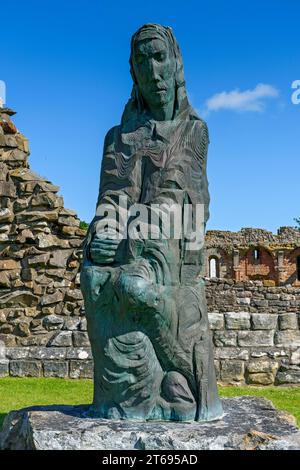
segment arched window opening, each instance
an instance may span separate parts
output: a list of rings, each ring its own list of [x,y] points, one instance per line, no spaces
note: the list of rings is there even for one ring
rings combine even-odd
[[[297,264],[297,280],[300,281],[300,256],[297,256],[296,262]]]
[[[219,263],[217,258],[215,257],[211,257],[209,261],[209,276],[210,278],[214,278],[219,277]]]
[[[259,262],[260,258],[260,251],[258,249],[254,249],[253,252],[253,258],[255,262]]]

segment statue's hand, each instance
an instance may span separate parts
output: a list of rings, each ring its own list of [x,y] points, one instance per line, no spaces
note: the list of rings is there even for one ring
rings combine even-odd
[[[101,234],[96,234],[93,239],[90,246],[90,254],[92,261],[98,264],[109,264],[113,263],[115,259],[115,255],[120,241],[108,238],[106,233]]]

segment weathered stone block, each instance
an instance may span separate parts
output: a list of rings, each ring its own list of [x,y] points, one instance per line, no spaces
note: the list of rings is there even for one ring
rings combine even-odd
[[[0,197],[7,197],[14,198],[17,196],[16,191],[15,185],[11,182],[4,181],[0,181]]]
[[[17,147],[22,151],[28,154],[29,152],[29,145],[28,140],[23,134],[19,133],[15,135],[15,138],[17,143]]]
[[[272,330],[276,329],[277,323],[277,314],[252,313],[251,317],[252,323],[252,328],[255,330]]]
[[[80,323],[79,328],[82,331],[87,331],[87,322],[86,318],[82,318]]]
[[[62,347],[71,347],[72,345],[72,332],[68,331],[61,331],[49,341],[49,346]]]
[[[8,272],[2,271],[0,271],[0,288],[5,288],[9,289],[11,286],[11,280]]]
[[[9,374],[9,361],[5,359],[0,359],[0,378],[3,377],[8,376]]]
[[[235,347],[225,347],[227,348],[220,347],[216,347],[214,353],[215,360],[216,359],[235,359],[247,361],[249,358],[249,351],[246,349],[242,349]]]
[[[32,318],[37,317],[35,316],[39,315],[40,311],[35,307],[29,307],[24,309],[25,316]]]
[[[66,292],[66,300],[68,300],[72,302],[77,301],[82,301],[83,299],[83,297],[80,289],[68,289]]]
[[[265,330],[263,331],[242,331],[238,332],[238,345],[242,347],[248,347],[273,346],[274,343],[273,340],[274,333],[273,330]]]
[[[280,301],[269,301],[269,306],[272,307],[270,306],[274,307],[278,307],[282,309],[288,309],[286,308],[290,307],[290,301],[282,301],[278,300]]]
[[[41,302],[40,302],[42,306],[49,305],[63,301],[64,297],[64,293],[60,291],[57,291],[52,294],[44,295],[41,300]]]
[[[12,347],[16,346],[16,338],[14,335],[10,334],[1,334],[0,332],[0,343],[2,343],[6,346],[4,347]]]
[[[30,329],[29,322],[30,320],[26,318],[23,319],[27,321],[17,321],[16,327],[15,329],[15,333],[17,336],[26,337],[30,335]]]
[[[5,307],[31,307],[37,305],[38,301],[39,300],[37,296],[33,295],[31,292],[23,290],[18,290],[4,296],[0,298],[0,308]]]
[[[31,347],[29,348],[28,357],[36,359],[53,360],[61,360],[65,359],[66,355],[66,348],[62,347],[57,348],[55,347],[42,347],[34,346],[36,347]]]
[[[80,378],[93,378],[93,362],[91,361],[83,361],[71,360],[70,363],[70,373],[69,371],[70,378],[75,378],[73,379]]]
[[[278,358],[282,358],[290,356],[289,355],[289,349],[277,349],[273,350],[269,350],[268,352],[268,356],[271,358],[275,358],[274,359]]]
[[[239,330],[250,329],[250,314],[247,312],[228,312],[224,314],[225,320],[226,328],[230,330]]]
[[[278,385],[287,384],[300,384],[300,368],[294,369],[290,368],[292,369],[283,370],[279,370],[276,376],[276,382],[274,382]]]
[[[252,373],[247,375],[247,384],[260,385],[270,385],[274,383],[275,377],[273,373],[269,372],[264,372],[266,373]]]
[[[249,297],[245,297],[243,298],[237,298],[237,300],[236,300],[238,305],[243,305],[247,306],[250,305],[251,301],[251,298]]]
[[[67,317],[64,322],[64,330],[72,330],[70,331],[76,330],[79,328],[81,321],[79,317]]]
[[[209,311],[208,316],[210,327],[213,330],[220,330],[224,328],[224,317],[222,313],[212,312],[210,312]]]
[[[48,234],[41,233],[36,236],[36,242],[38,247],[41,248],[52,248],[56,247],[63,248],[69,248],[69,244],[68,240],[61,239],[56,236],[49,234]]]
[[[61,329],[64,323],[64,319],[63,318],[56,315],[49,315],[45,317],[44,318],[42,322],[43,327],[48,331],[56,330],[57,329]]]
[[[228,346],[228,347],[237,345],[237,332],[235,331],[214,331],[213,338],[214,343],[216,347]]]
[[[29,353],[29,349],[24,347],[7,347],[6,350],[6,357],[9,359],[24,359],[28,358]]]
[[[51,257],[49,261],[49,266],[59,268],[66,268],[67,264],[67,261],[72,252],[72,250],[55,250],[51,255]]]
[[[44,371],[44,376],[47,377],[57,377],[64,378],[68,377],[68,363],[65,361],[44,361],[43,365]]]
[[[38,332],[38,334],[24,338],[17,338],[17,345],[20,346],[24,346],[28,347],[33,346],[46,346],[46,345],[49,341],[50,338],[48,333],[46,331],[44,335],[43,332]]]
[[[220,377],[223,382],[230,383],[243,382],[244,380],[244,362],[242,361],[231,361],[227,360],[225,361],[221,361],[221,364]]]
[[[53,210],[54,211],[29,211],[17,213],[15,217],[17,223],[20,224],[24,223],[25,224],[34,224],[34,222],[41,221],[52,222],[56,222],[58,217],[57,211]]]
[[[296,365],[300,364],[300,348],[292,352],[291,357],[291,361],[290,359],[291,364]]]
[[[62,225],[70,226],[75,227],[79,227],[81,221],[73,216],[64,216],[60,215],[58,221],[59,224]]]
[[[13,209],[14,207],[14,212],[17,212],[25,210],[28,206],[28,200],[26,199],[18,199],[14,202]]]
[[[5,323],[0,326],[0,333],[5,334],[9,334],[13,333],[14,329],[13,325],[6,323]]]
[[[0,270],[6,270],[4,271],[15,270],[19,270],[21,269],[21,265],[19,261],[17,261],[10,259],[0,259]]]
[[[50,192],[45,192],[47,193],[40,193],[36,194],[31,198],[30,203],[32,207],[37,207],[41,206],[45,207],[58,208],[62,206],[63,206],[63,198],[58,196],[57,195]]]
[[[12,211],[8,208],[2,208],[4,209],[0,209],[0,222],[1,224],[6,223],[10,223],[13,221],[14,217],[14,215]]]
[[[17,147],[17,142],[15,136],[7,135],[0,135],[0,146],[7,147]]]
[[[42,365],[40,361],[26,360],[19,361],[11,360],[9,366],[10,374],[11,376],[22,377],[28,376],[33,377],[38,377],[42,376]]]
[[[293,418],[289,415],[277,410],[270,401],[257,397],[238,397],[223,399],[224,415],[219,421],[201,423],[153,422],[132,422],[124,420],[103,420],[89,415],[89,405],[76,406],[54,405],[50,410],[48,406],[10,412],[4,423],[0,441],[0,448],[4,450],[86,450],[131,450],[142,449],[175,452],[181,449],[186,451],[203,450],[292,450],[300,450],[300,433]]]
[[[283,331],[277,331],[275,334],[275,344],[279,347],[300,347],[300,332],[296,330],[287,330]]]
[[[81,360],[92,359],[92,355],[91,348],[89,347],[87,348],[68,348],[66,354],[67,359],[79,359]]]
[[[27,259],[27,263],[30,268],[32,267],[36,267],[40,266],[45,267],[49,259],[50,255],[49,253],[44,253],[39,255],[31,257]]]
[[[266,293],[266,296],[265,296],[267,300],[279,300],[280,298],[280,294],[274,293]]]
[[[252,304],[257,307],[267,307],[268,305],[268,300],[262,299],[252,299],[251,304]]]
[[[277,371],[278,367],[278,363],[275,361],[273,361],[265,359],[258,359],[254,361],[250,361],[247,366],[247,372],[251,374],[254,373],[265,373],[269,372],[273,374]]]
[[[75,347],[89,347],[90,345],[89,339],[87,334],[86,332],[78,331],[73,331],[72,336],[73,334],[73,343]]]
[[[250,354],[252,358],[257,358],[266,357],[268,356],[268,352],[264,350],[259,350],[253,349],[255,350],[251,350],[251,354]]]
[[[298,328],[298,323],[297,314],[295,313],[283,313],[278,316],[279,322],[279,326],[280,330],[297,330]]]

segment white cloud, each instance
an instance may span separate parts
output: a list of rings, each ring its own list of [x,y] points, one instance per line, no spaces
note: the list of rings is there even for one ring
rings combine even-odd
[[[279,91],[271,85],[265,84],[259,84],[253,89],[242,91],[238,89],[227,92],[225,91],[214,95],[206,101],[206,112],[216,111],[224,109],[236,111],[245,111],[260,112],[264,110],[265,106],[264,100],[267,98],[275,98],[279,95]]]

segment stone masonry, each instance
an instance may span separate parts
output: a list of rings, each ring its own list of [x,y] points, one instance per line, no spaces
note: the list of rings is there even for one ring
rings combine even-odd
[[[287,285],[300,286],[300,230],[294,227],[279,227],[277,235],[264,229],[252,228],[243,228],[238,232],[211,230],[206,232],[206,275],[209,277],[216,277],[228,279],[233,279],[238,281],[261,280],[268,286],[283,285]]]
[[[239,384],[245,383],[263,385],[300,384],[300,333],[299,329],[300,319],[300,288],[288,286],[279,286],[267,287],[263,285],[263,281],[255,281],[239,282],[231,280],[218,279],[206,280],[206,291],[209,310],[209,317],[215,348],[215,363],[219,381],[224,383]]]
[[[59,188],[30,170],[28,163],[29,152],[27,139],[17,130],[10,117],[15,114],[11,109],[0,108],[0,342],[2,346],[0,354],[1,375],[5,375],[9,372],[13,376],[28,375],[64,376],[69,375],[74,376],[82,374],[77,366],[77,348],[88,344],[78,273],[80,262],[82,244],[85,232],[79,228],[80,222],[75,212],[64,208],[63,198],[58,194]],[[70,364],[65,361],[64,348],[69,348]]]
[[[80,263],[85,232],[79,228],[79,221],[75,212],[64,208],[63,199],[58,193],[59,188],[31,171],[28,164],[29,149],[27,139],[17,131],[11,119],[14,112],[0,107],[0,376],[14,376],[92,378],[93,367],[79,282]],[[220,271],[218,280],[206,278],[206,288],[209,316],[215,348],[215,364],[219,382],[233,384],[300,384],[300,333],[299,329],[300,289],[297,285],[268,283],[268,279],[238,281]],[[215,231],[212,239],[211,231],[207,235],[208,255],[220,244],[221,235],[215,243]],[[295,235],[291,228],[289,249],[295,250]],[[252,241],[248,232],[248,246],[256,246],[257,240]],[[230,253],[229,238],[225,237],[226,253]],[[236,250],[233,245],[231,255]]]

